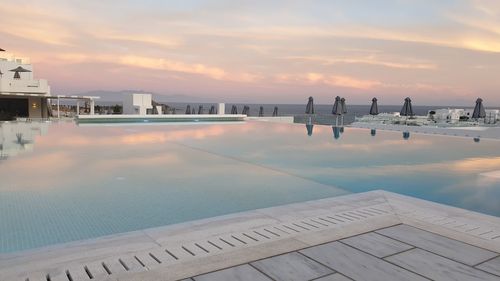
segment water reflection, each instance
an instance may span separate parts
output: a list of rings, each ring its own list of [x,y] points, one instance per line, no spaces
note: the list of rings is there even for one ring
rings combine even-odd
[[[286,134],[287,127],[280,127],[273,131],[257,126],[244,124],[131,126],[113,127],[106,126],[78,127],[72,124],[52,124],[49,134],[36,138],[36,149],[28,153],[2,161],[0,172],[0,252],[14,251],[63,242],[141,229],[242,211],[346,194],[344,190],[289,174],[200,149],[189,148],[185,143],[189,140],[201,141],[216,140],[222,144],[234,134],[252,139],[256,128],[262,129],[259,134]],[[9,145],[17,145],[16,129],[10,138]],[[23,134],[22,142],[28,139],[28,134]],[[227,152],[233,153],[229,147]]]
[[[410,137],[410,132],[409,131],[405,131],[402,133],[403,137],[404,140],[408,140]]]
[[[336,140],[340,138],[340,136],[341,132],[340,127],[332,126],[333,134],[335,140],[336,138]]]
[[[244,139],[235,134],[223,140],[216,138],[202,141],[188,140],[184,144],[194,147],[280,170],[299,175],[321,183],[339,187],[354,192],[359,192],[376,189],[382,189],[500,216],[500,205],[490,204],[480,205],[470,201],[463,200],[463,192],[450,193],[445,195],[441,192],[448,187],[478,176],[482,173],[500,168],[500,152],[497,148],[500,141],[492,140],[482,140],[480,144],[472,146],[467,139],[418,134],[411,136],[406,133],[403,139],[399,132],[380,131],[375,133],[378,138],[373,138],[365,129],[345,128],[346,134],[340,134],[340,127],[316,126],[313,137],[304,145],[304,139],[300,137],[303,133],[301,125],[267,124],[248,123],[246,133],[254,137]],[[473,183],[467,187],[469,191],[487,202],[491,202],[500,192],[500,182],[491,181],[483,184],[491,187],[488,191],[479,192]],[[266,125],[272,132],[283,131],[279,134],[258,135],[256,131],[265,130]],[[343,142],[331,143],[332,132],[335,139],[343,138]]]
[[[314,125],[312,124],[306,124],[307,135],[310,136],[312,136],[313,132]]]
[[[0,159],[4,160],[10,157],[15,156],[21,153],[32,151],[34,147],[35,137],[46,135],[48,132],[49,123],[45,122],[0,122]]]

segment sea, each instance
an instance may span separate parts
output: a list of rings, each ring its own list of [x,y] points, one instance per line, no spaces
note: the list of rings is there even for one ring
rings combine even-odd
[[[230,103],[226,103],[225,108],[225,113],[229,114],[233,105],[236,105],[239,114],[242,112],[244,106],[249,106],[249,116],[258,116],[261,105],[264,111],[264,116],[271,116],[276,105],[278,108],[278,116],[291,116],[305,114],[306,104],[302,105],[292,104],[250,104]],[[347,113],[344,117],[344,124],[349,124],[355,121],[355,117],[360,117],[369,114],[371,105],[347,105]],[[203,103],[169,103],[168,105],[176,109],[176,114],[185,114],[188,104],[192,110],[194,108],[197,114],[200,104],[203,108],[205,115],[213,104],[217,108],[217,104]],[[443,108],[443,106],[413,106],[414,115],[426,115],[430,110],[434,110],[439,108]],[[315,114],[322,114],[326,115],[331,113],[333,105],[321,104],[314,104]],[[380,113],[387,112],[385,113],[400,112],[402,105],[378,105],[379,111]]]

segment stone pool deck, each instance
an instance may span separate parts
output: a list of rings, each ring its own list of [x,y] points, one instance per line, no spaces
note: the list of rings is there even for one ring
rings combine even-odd
[[[256,210],[230,215],[61,245],[25,252],[0,255],[0,280],[44,281],[63,280],[67,281],[96,280],[340,280],[500,280],[500,218],[460,209],[383,191],[368,192]]]

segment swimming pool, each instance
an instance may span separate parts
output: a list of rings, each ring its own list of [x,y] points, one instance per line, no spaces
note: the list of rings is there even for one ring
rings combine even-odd
[[[382,189],[499,216],[500,179],[484,174],[500,169],[499,141],[485,140],[475,144],[471,139],[412,134],[409,140],[404,140],[400,133],[379,131],[373,136],[365,129],[346,128],[341,137],[335,140],[331,126],[315,126],[310,137],[304,125],[257,122],[220,124],[168,124],[105,126],[100,125],[79,127],[72,123],[5,123],[1,125],[0,178],[0,253],[12,252],[60,243],[149,228],[247,210],[377,189]]]

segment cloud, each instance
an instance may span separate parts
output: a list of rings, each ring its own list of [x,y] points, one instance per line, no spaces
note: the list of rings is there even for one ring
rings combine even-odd
[[[361,79],[354,77],[339,75],[327,75],[319,73],[307,73],[303,74],[280,74],[275,77],[276,81],[280,83],[320,84],[322,84],[337,87],[359,89],[363,90],[367,90],[383,85],[383,83],[379,81]]]
[[[290,56],[283,58],[289,60],[308,61],[315,62],[327,65],[338,64],[364,64],[371,65],[382,66],[390,68],[403,69],[426,69],[430,70],[438,68],[436,64],[428,62],[396,62],[381,60],[373,56],[357,58],[336,58],[330,57],[308,56]]]
[[[118,58],[118,63],[131,66],[153,69],[170,71],[199,74],[205,75],[214,79],[220,80],[227,76],[227,73],[222,69],[215,67],[210,67],[203,64],[188,64],[181,62],[160,58],[156,58],[137,56],[124,56]]]
[[[440,2],[406,3],[402,11],[393,8],[401,3],[385,0],[379,2],[380,10],[370,10],[364,5],[348,2],[323,2],[309,5],[299,1],[280,1],[272,4],[256,1],[237,5],[225,0],[220,0],[201,4],[172,1],[168,4],[142,5],[134,0],[121,5],[120,12],[114,12],[117,3],[106,1],[65,2],[58,0],[28,0],[22,3],[4,3],[0,8],[0,37],[5,38],[4,48],[31,56],[36,68],[36,76],[50,79],[54,93],[76,94],[98,88],[119,90],[126,86],[150,91],[204,96],[219,95],[231,100],[258,102],[262,98],[286,102],[302,101],[305,89],[318,98],[327,98],[327,91],[337,88],[350,89],[349,94],[361,97],[368,91],[395,97],[406,91],[427,101],[451,102],[472,99],[479,94],[488,101],[500,102],[496,91],[498,84],[494,74],[500,64],[499,19],[500,6],[494,1],[468,1],[452,5]]]

